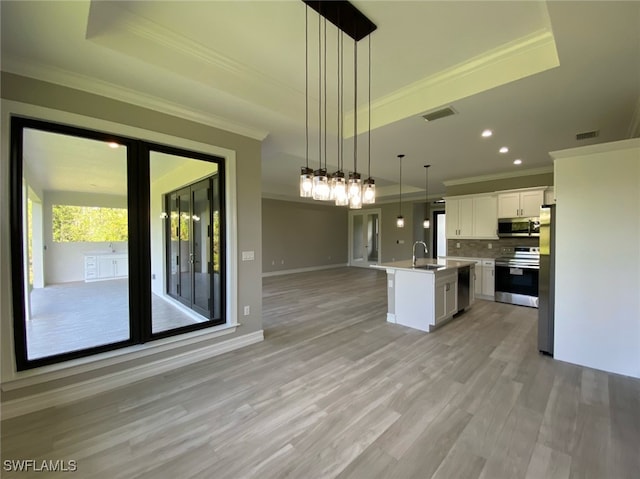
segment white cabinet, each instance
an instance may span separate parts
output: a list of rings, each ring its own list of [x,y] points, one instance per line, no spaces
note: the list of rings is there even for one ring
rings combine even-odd
[[[446,210],[446,234],[447,238],[462,237],[471,237],[473,229],[473,202],[472,198],[447,198],[445,206]]]
[[[475,260],[476,264],[474,270],[474,294],[476,297],[482,295],[483,275],[483,268],[481,260]]]
[[[479,196],[473,198],[473,238],[483,238],[492,239],[497,238],[497,197],[493,195],[487,196]]]
[[[100,280],[105,280],[121,278],[128,276],[128,255],[121,253],[104,253],[106,254],[85,255],[85,282]]]
[[[397,268],[381,265],[387,270],[388,306],[387,321],[428,332],[452,318],[457,312],[458,272],[457,268],[448,269],[432,273],[405,268]]]
[[[457,273],[436,275],[434,304],[435,308],[434,315],[434,322],[436,326],[443,321],[453,316],[457,311]]]
[[[540,216],[540,206],[545,202],[544,193],[546,188],[535,189],[519,190],[500,192],[498,195],[498,218],[523,217]]]
[[[482,282],[481,295],[493,299],[495,295],[495,260],[482,260]]]
[[[85,281],[92,281],[97,279],[97,259],[95,255],[86,255],[84,258],[84,277]]]
[[[497,199],[496,195],[472,195],[474,196],[454,197],[450,197],[446,198],[446,235],[448,239],[497,239]]]

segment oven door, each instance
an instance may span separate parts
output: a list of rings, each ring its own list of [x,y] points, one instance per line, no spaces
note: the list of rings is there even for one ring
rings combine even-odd
[[[507,262],[496,261],[495,266],[495,297],[496,301],[538,308],[538,292],[539,266],[531,264],[523,265],[519,265]]]

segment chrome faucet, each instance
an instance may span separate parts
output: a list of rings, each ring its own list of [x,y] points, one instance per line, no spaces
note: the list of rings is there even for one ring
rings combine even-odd
[[[412,266],[416,267],[416,245],[420,244],[424,247],[424,251],[425,255],[428,253],[427,246],[425,242],[423,241],[416,241],[413,245],[413,247]]]

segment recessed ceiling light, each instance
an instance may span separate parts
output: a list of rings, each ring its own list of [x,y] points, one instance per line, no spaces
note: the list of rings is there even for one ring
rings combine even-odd
[[[520,159],[515,159],[513,162],[513,164],[518,165],[522,164],[522,160]]]
[[[509,148],[505,146],[504,146],[499,149],[500,154],[501,153],[505,153],[509,152]]]
[[[114,142],[108,142],[108,146],[111,148],[115,149],[119,147],[120,145],[118,143]]]
[[[493,133],[492,130],[486,129],[481,133],[482,137],[486,138],[491,137]]]

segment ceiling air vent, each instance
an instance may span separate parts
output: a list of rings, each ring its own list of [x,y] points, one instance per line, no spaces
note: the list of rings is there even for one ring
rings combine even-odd
[[[423,117],[427,122],[433,121],[453,115],[457,113],[452,107],[448,106],[448,107],[443,108],[424,114]]]
[[[594,131],[585,132],[577,134],[576,135],[576,140],[583,140],[597,137],[599,134],[599,130],[592,130]]]

